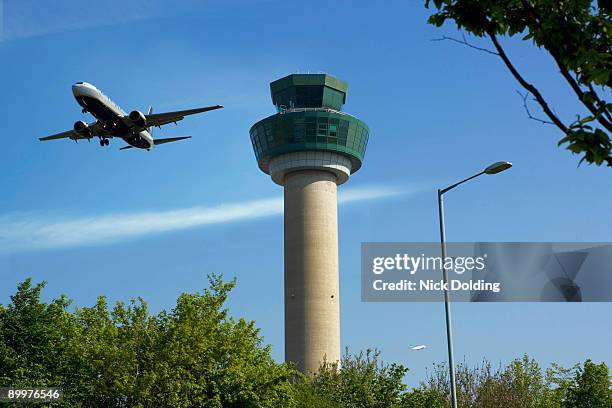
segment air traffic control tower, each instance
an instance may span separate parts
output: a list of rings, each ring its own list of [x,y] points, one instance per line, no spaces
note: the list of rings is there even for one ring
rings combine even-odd
[[[305,373],[315,373],[324,359],[328,362],[339,361],[340,355],[339,286],[337,202],[337,186],[344,183],[361,167],[369,135],[368,126],[360,120],[341,111],[347,95],[347,83],[325,74],[293,74],[272,82],[270,86],[273,103],[278,112],[254,124],[250,130],[250,136],[260,170],[271,176],[274,182],[284,187],[284,290],[285,312],[285,360],[296,363],[298,368]]]

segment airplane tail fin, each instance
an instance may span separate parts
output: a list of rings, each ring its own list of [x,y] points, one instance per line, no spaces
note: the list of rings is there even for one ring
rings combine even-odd
[[[175,137],[171,138],[155,139],[154,141],[154,145],[159,145],[177,141],[183,140],[191,138],[191,136],[184,136],[182,137]]]
[[[149,105],[147,115],[148,115],[152,114],[153,110],[153,109],[152,105]],[[153,131],[152,127],[148,127],[147,130],[152,137]]]
[[[154,139],[154,142],[153,140],[155,146],[168,143],[174,142],[191,138],[191,136],[184,136],[182,137],[165,138],[159,139]],[[131,149],[134,147],[130,145],[128,145],[118,149],[121,150]]]

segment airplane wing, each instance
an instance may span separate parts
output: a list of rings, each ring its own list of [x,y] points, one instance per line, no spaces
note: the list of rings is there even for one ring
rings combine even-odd
[[[63,132],[53,135],[39,138],[40,141],[54,140],[56,139],[67,138],[71,138],[75,136],[76,134],[73,129],[68,131]]]
[[[212,106],[194,109],[178,111],[162,113],[151,114],[145,115],[147,127],[160,126],[170,123],[176,122],[182,120],[186,116],[223,108],[224,107],[220,105]]]
[[[91,134],[88,136],[79,134],[73,130],[70,130],[49,136],[39,138],[40,141],[44,141],[53,140],[64,138],[69,138],[73,140],[79,140],[86,139],[98,136],[103,136],[108,138],[112,138],[112,135],[108,134],[98,122],[94,122],[87,125]]]

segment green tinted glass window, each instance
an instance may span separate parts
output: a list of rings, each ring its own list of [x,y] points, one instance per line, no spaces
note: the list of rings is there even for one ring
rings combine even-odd
[[[348,115],[325,111],[309,111],[305,112],[291,112],[274,115],[259,122],[252,127],[250,131],[251,141],[260,166],[265,172],[270,159],[278,155],[290,152],[309,150],[318,150],[335,151],[350,158],[355,170],[359,168],[365,151],[369,135],[368,128],[361,121]]]

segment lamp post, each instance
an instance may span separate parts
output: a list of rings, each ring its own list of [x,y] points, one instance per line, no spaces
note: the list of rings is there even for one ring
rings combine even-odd
[[[456,382],[453,350],[450,304],[449,300],[448,275],[445,265],[446,254],[445,231],[443,199],[443,194],[460,185],[483,174],[497,174],[512,167],[512,164],[508,162],[497,162],[492,164],[480,172],[443,189],[438,189],[439,224],[440,228],[441,251],[444,289],[445,316],[446,320],[447,343],[449,364],[450,380],[451,408],[457,408]]]

